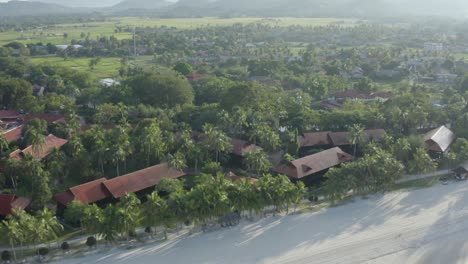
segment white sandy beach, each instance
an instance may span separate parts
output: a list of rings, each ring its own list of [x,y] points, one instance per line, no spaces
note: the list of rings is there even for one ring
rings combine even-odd
[[[292,216],[267,218],[255,223],[245,223],[233,228],[171,240],[164,243],[126,251],[113,250],[109,252],[76,259],[67,259],[59,263],[68,264],[82,263],[117,264],[124,263],[147,264],[160,263],[183,264],[211,264],[220,263],[224,264],[277,263],[388,263],[468,263],[468,182],[453,182],[446,186],[442,185],[420,190],[394,192],[384,195],[375,195],[363,200],[359,199],[345,205],[324,210],[320,212]]]

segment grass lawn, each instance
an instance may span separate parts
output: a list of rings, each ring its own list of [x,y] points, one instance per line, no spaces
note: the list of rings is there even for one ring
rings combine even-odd
[[[74,24],[60,24],[42,29],[33,29],[21,31],[10,31],[0,33],[0,45],[14,41],[18,41],[24,43],[38,43],[69,44],[72,39],[81,39],[81,33],[90,34],[91,39],[101,36],[114,36],[119,39],[131,38],[131,33],[126,32],[116,33],[115,30],[117,26],[126,27],[153,27],[162,26],[175,27],[181,29],[186,29],[203,27],[208,26],[223,26],[232,25],[237,23],[246,24],[258,22],[267,23],[272,25],[285,26],[297,25],[306,26],[323,26],[331,24],[336,24],[346,26],[352,25],[358,21],[353,19],[331,18],[273,18],[269,19],[261,18],[231,18],[227,19],[210,17],[202,18],[189,18],[167,19],[149,18],[127,17],[116,17],[103,22],[76,23]],[[62,37],[64,33],[68,34],[67,38]]]
[[[60,57],[52,56],[48,56],[44,57],[35,57],[29,58],[33,64],[48,64],[71,68],[72,69],[85,72],[89,72],[92,76],[99,79],[104,78],[117,78],[119,75],[120,62],[121,58],[117,57],[103,57],[97,66],[95,66],[93,70],[89,66],[89,62],[92,58],[69,58],[66,60]],[[141,67],[146,68],[152,67],[152,56],[141,56],[136,58],[129,61],[129,64],[133,65],[137,65]]]

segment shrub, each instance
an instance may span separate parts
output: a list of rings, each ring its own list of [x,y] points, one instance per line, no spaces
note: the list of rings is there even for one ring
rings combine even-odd
[[[97,241],[95,237],[91,236],[92,237],[88,237],[86,243],[86,244],[88,247],[92,247],[96,245],[97,243]]]
[[[145,233],[149,233],[148,234],[152,233],[152,228],[149,226],[145,228]]]
[[[70,250],[70,246],[67,242],[63,242],[61,245],[61,249],[65,251],[66,251]]]
[[[42,257],[47,255],[49,253],[49,249],[44,247],[40,248],[39,248],[37,252],[41,257],[42,255]]]
[[[6,262],[11,260],[11,253],[8,251],[6,250],[1,253],[1,257],[2,261],[5,261]]]

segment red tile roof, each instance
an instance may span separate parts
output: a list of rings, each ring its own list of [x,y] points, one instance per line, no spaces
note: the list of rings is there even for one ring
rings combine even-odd
[[[256,145],[250,143],[246,141],[239,139],[231,139],[231,143],[233,147],[232,152],[232,154],[234,154],[238,156],[244,157],[247,153],[262,150],[262,148]]]
[[[170,178],[174,179],[187,175],[183,172],[169,167],[168,163],[164,163],[151,167],[132,173],[122,176],[103,182],[103,184],[112,195],[115,198],[119,198],[123,196],[128,193],[135,193],[157,185],[163,178]]]
[[[62,193],[58,194],[54,196],[54,200],[63,205],[66,206],[72,202],[72,201],[76,200],[85,204],[94,203],[112,196],[109,191],[101,184],[107,180],[106,178],[102,178],[97,180],[73,187]]]
[[[26,209],[31,203],[31,199],[23,197],[17,197],[16,195],[10,194],[0,194],[0,215],[5,216],[9,215],[11,214],[13,209]]]
[[[2,136],[9,142],[14,142],[20,140],[22,136],[22,126],[20,126],[5,132]]]
[[[69,142],[67,141],[69,140],[61,139],[51,134],[46,137],[46,140],[45,145],[42,150],[34,152],[32,146],[29,146],[21,151],[16,150],[18,151],[13,152],[10,154],[10,158],[21,160],[23,159],[24,155],[29,154],[31,154],[34,158],[39,159],[43,159],[47,157],[52,151],[55,148],[60,148]]]
[[[273,170],[279,173],[287,175],[291,178],[300,179],[331,168],[341,164],[342,163],[352,160],[352,156],[343,151],[338,147],[330,149],[299,159],[293,161],[288,164],[279,165]]]
[[[20,113],[16,111],[12,110],[0,110],[0,119],[16,119],[20,117]]]

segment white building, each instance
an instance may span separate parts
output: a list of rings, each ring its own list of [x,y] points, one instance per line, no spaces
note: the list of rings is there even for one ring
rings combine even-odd
[[[428,51],[441,52],[444,50],[444,44],[442,43],[441,43],[428,42],[424,43],[424,49]]]

